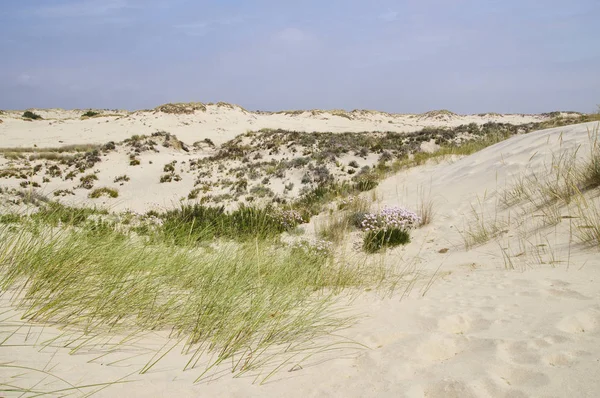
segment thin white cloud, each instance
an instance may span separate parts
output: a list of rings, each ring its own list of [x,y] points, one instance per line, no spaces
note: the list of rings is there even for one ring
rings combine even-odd
[[[391,11],[391,10],[379,15],[379,19],[380,19],[387,22],[392,22],[398,20],[399,13],[395,11]]]
[[[174,28],[177,29],[190,36],[204,36],[209,32],[210,28],[210,24],[207,22],[200,21],[202,22],[191,23],[189,24],[184,24],[174,25]]]
[[[135,8],[131,1],[125,0],[80,0],[76,1],[71,1],[67,3],[38,7],[31,10],[37,16],[45,18],[65,18],[88,17],[98,17],[110,15],[118,11],[128,8]]]
[[[307,40],[311,39],[311,35],[310,35],[302,30],[297,28],[290,27],[280,31],[276,33],[275,38],[278,40],[283,41],[289,43],[296,43],[303,42]]]
[[[33,76],[29,74],[25,73],[23,73],[18,76],[17,75],[16,81],[17,85],[23,87],[33,87],[37,85],[37,79]]]
[[[243,22],[247,17],[241,16],[232,16],[232,17],[210,20],[202,20],[194,22],[189,23],[185,23],[173,25],[173,28],[177,29],[190,36],[203,36],[210,32],[210,31],[222,26],[229,26],[236,25]]]

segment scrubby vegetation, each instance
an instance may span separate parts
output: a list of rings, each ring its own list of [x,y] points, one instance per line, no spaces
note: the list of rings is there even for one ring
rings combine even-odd
[[[557,229],[562,228],[571,241],[600,248],[600,203],[597,198],[600,185],[597,165],[600,161],[599,127],[589,131],[590,149],[589,154],[581,154],[577,148],[570,151],[564,150],[553,154],[551,161],[542,172],[521,175],[512,185],[499,191],[496,196],[496,201],[489,208],[484,205],[491,199],[484,197],[472,206],[472,214],[462,232],[466,249],[496,240],[501,244],[507,267],[514,268],[519,259],[526,258],[525,254],[532,253],[537,262],[554,264],[560,261],[551,250],[551,246],[543,232],[549,228]],[[517,240],[516,244],[506,233],[512,230],[516,231]],[[564,221],[568,221],[568,227],[564,226]]]
[[[30,216],[3,217],[0,227],[0,290],[26,289],[13,296],[13,302],[26,309],[26,320],[66,326],[85,335],[85,342],[78,342],[78,350],[97,349],[96,341],[119,331],[134,336],[149,330],[170,329],[175,342],[183,342],[188,359],[183,370],[198,369],[198,379],[213,366],[228,363],[233,372],[242,374],[250,370],[257,370],[278,357],[284,363],[299,352],[321,349],[311,340],[328,335],[351,324],[354,318],[338,315],[331,310],[337,294],[347,289],[381,287],[387,289],[397,286],[403,275],[389,272],[383,282],[381,271],[375,272],[363,267],[340,264],[334,259],[330,243],[301,241],[289,246],[275,239],[283,231],[291,230],[302,221],[299,213],[244,207],[232,212],[200,206],[186,207],[162,214],[149,214],[144,217],[154,220],[142,228],[139,224],[123,229],[133,221],[128,217],[115,224],[108,213],[92,209],[76,209],[50,202]],[[157,363],[159,358],[148,363],[140,372],[145,373]],[[38,233],[54,227],[53,234]],[[291,345],[297,347],[292,351],[280,348]],[[197,246],[201,242],[211,242],[210,246]],[[207,366],[204,354],[212,357]],[[19,232],[11,226],[21,223]]]
[[[415,213],[403,208],[395,207],[393,208],[386,208],[378,213],[369,213],[362,215],[362,219],[360,225],[365,234],[363,240],[363,248],[366,252],[373,253],[378,251],[385,247],[394,247],[405,244],[410,243],[410,236],[409,231],[421,224],[421,218]]]
[[[100,113],[92,110],[88,110],[81,116],[84,117],[90,118],[100,115]]]
[[[116,183],[121,183],[121,185],[126,182],[128,182],[130,181],[130,177],[127,175],[121,175],[116,177],[113,182]]]
[[[93,190],[89,195],[90,198],[94,199],[98,198],[102,196],[107,196],[111,198],[116,198],[120,195],[118,195],[118,191],[116,189],[105,187],[104,187]]]
[[[22,116],[25,119],[35,120],[39,120],[43,119],[41,116],[31,111],[25,111]]]
[[[124,141],[67,153],[68,157],[34,157],[39,153],[58,153],[62,151],[14,151],[17,160],[42,162],[6,166],[0,173],[0,177],[21,179],[30,194],[22,193],[19,203],[36,206],[35,210],[0,216],[0,290],[14,292],[13,302],[24,308],[27,320],[52,323],[87,336],[77,346],[97,349],[95,342],[116,331],[132,336],[149,331],[169,330],[174,341],[184,344],[188,360],[185,370],[205,366],[200,372],[226,363],[238,374],[257,369],[273,359],[270,352],[291,356],[351,323],[353,319],[330,312],[339,294],[377,288],[392,289],[412,279],[384,266],[371,267],[357,250],[352,251],[359,259],[338,256],[335,250],[351,235],[357,237],[358,249],[370,254],[410,243],[412,230],[433,220],[433,203],[424,197],[416,213],[402,208],[389,208],[371,214],[371,202],[360,193],[373,190],[381,179],[397,171],[449,155],[467,155],[511,136],[541,127],[540,123],[518,126],[490,123],[482,126],[470,125],[449,129],[429,129],[409,134],[385,132],[331,134],[267,130],[247,133],[219,147],[205,140],[190,148],[169,133],[159,131],[151,136],[136,135]],[[165,151],[192,151],[184,160],[154,166],[163,172],[160,182],[178,181],[184,171],[194,175],[195,186],[182,200],[183,205],[175,210],[137,214],[68,207],[36,195],[32,177],[40,173],[46,178],[62,178],[90,191],[89,198],[118,197],[118,190],[107,187],[93,189],[97,171],[86,172],[111,151],[125,149],[121,161],[140,166],[142,155]],[[502,205],[508,208],[526,203],[526,212],[538,212],[543,225],[560,222],[564,205],[577,210],[573,233],[583,244],[600,245],[600,225],[597,198],[585,195],[600,186],[599,152],[596,140],[588,163],[575,165],[568,157],[556,158],[556,178],[533,177],[507,191]],[[501,223],[482,218],[463,231],[468,249],[498,236],[504,230]],[[318,213],[322,222],[316,226],[318,240],[301,240],[302,224]],[[185,113],[203,110],[166,106],[156,111]],[[440,146],[434,153],[423,152],[420,145],[426,142]],[[69,188],[52,192],[57,197],[75,194]],[[193,151],[200,147],[208,157],[193,158]],[[126,174],[113,179],[116,184],[130,181]],[[451,113],[443,112],[427,117],[453,117]],[[142,369],[142,373],[153,368],[154,360]],[[206,353],[212,356],[206,368]]]
[[[159,214],[151,213],[160,220],[162,226],[159,230],[159,236],[153,234],[151,230],[142,231],[149,233],[153,238],[178,244],[193,244],[203,241],[210,241],[216,238],[224,238],[238,240],[248,240],[273,238],[285,231],[290,231],[304,221],[299,213],[291,210],[283,210],[272,207],[261,208],[242,205],[236,210],[228,212],[222,207],[210,207],[199,204],[185,205],[178,209]]]

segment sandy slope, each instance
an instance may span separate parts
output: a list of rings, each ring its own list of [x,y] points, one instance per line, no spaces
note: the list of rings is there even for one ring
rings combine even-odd
[[[19,147],[36,145],[42,147],[90,143],[103,144],[109,141],[121,141],[135,134],[149,134],[161,130],[167,131],[187,143],[192,143],[208,137],[218,145],[250,130],[258,130],[264,128],[279,128],[306,132],[318,131],[337,132],[388,131],[403,132],[416,131],[428,126],[455,126],[471,123],[499,122],[517,124],[546,120],[547,116],[539,115],[444,115],[427,114],[421,115],[400,115],[366,111],[347,113],[349,118],[326,113],[318,113],[314,115],[310,112],[298,114],[272,113],[255,113],[246,111],[236,106],[228,107],[208,105],[205,112],[197,111],[193,114],[170,114],[153,111],[140,111],[113,116],[94,118],[82,120],[78,117],[82,112],[56,110],[46,111],[35,111],[48,120],[34,121],[24,121],[20,118],[22,111],[0,116],[4,123],[0,124],[0,147]]]
[[[345,336],[367,345],[370,349],[336,352],[307,361],[302,368],[292,372],[282,372],[262,386],[252,384],[252,378],[233,379],[227,373],[209,383],[191,385],[195,372],[180,372],[186,360],[174,351],[149,374],[131,376],[135,383],[111,386],[97,396],[151,397],[156,396],[311,397],[330,396],[359,397],[595,397],[600,395],[600,258],[597,250],[570,244],[562,224],[540,232],[552,245],[553,252],[534,258],[528,255],[517,257],[523,271],[505,270],[505,262],[499,249],[517,238],[518,231],[510,228],[497,240],[468,251],[463,248],[461,232],[471,212],[471,204],[480,202],[487,213],[494,210],[498,192],[519,173],[543,170],[557,151],[581,146],[580,153],[584,157],[590,124],[553,129],[517,136],[466,158],[418,167],[389,178],[377,188],[379,199],[373,206],[396,205],[416,206],[422,188],[434,199],[437,215],[432,224],[414,232],[410,246],[390,251],[383,259],[391,264],[407,262],[415,265],[424,276],[408,297],[383,299],[369,292],[352,303],[351,310],[366,316],[359,324],[345,332]],[[101,352],[68,355],[68,349],[43,349],[21,346],[0,348],[0,361],[25,366],[44,367],[76,384],[112,381],[133,372],[153,356],[143,348],[163,346],[164,340],[160,335],[151,335],[131,345],[127,351],[141,356],[114,363],[126,353],[119,352],[94,360]],[[14,369],[0,369],[0,381],[12,375],[35,382],[44,379],[45,375]],[[22,328],[10,340],[12,344],[31,344],[39,330]],[[441,266],[433,284],[427,289],[427,280]],[[46,327],[43,332],[47,338],[59,332]],[[17,319],[20,314],[11,310],[3,317]],[[6,321],[1,332],[10,332],[10,324]],[[10,308],[4,297],[4,308]]]

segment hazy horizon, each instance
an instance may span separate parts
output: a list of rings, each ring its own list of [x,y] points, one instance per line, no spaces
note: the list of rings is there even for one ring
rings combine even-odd
[[[4,5],[0,12],[0,53],[4,55],[0,70],[0,109],[53,108],[145,110],[169,102],[225,102],[237,104],[249,110],[275,111],[293,109],[369,109],[394,113],[418,113],[443,108],[460,114],[497,113],[539,113],[557,111],[593,112],[600,101],[600,51],[595,30],[596,16],[600,14],[600,3],[592,0],[538,2],[533,0],[488,1],[462,0],[454,2],[439,0],[401,2],[385,0],[376,3],[353,0],[313,1],[287,4],[270,0],[243,2],[239,0],[215,1],[174,0],[167,3],[156,0],[35,0]]]

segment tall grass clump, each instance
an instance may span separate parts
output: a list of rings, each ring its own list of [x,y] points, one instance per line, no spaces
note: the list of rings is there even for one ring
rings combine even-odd
[[[583,189],[588,190],[600,187],[600,123],[597,127],[588,132],[590,144],[590,149],[589,160],[586,165],[582,168],[581,177]]]
[[[578,218],[574,234],[577,239],[582,243],[600,248],[600,202],[598,198],[586,200],[582,199],[577,201],[577,212]]]
[[[85,207],[76,207],[64,205],[58,202],[50,201],[39,207],[38,211],[32,214],[29,218],[35,225],[55,227],[61,226],[70,227],[80,227],[87,223],[91,216],[104,215],[108,214],[107,210]]]
[[[350,324],[353,319],[333,313],[334,295],[348,288],[371,286],[381,282],[375,273],[364,267],[337,264],[326,246],[306,244],[292,247],[257,240],[246,243],[223,242],[218,248],[195,249],[183,248],[165,243],[150,243],[143,239],[128,239],[107,228],[94,234],[82,234],[80,228],[48,228],[40,234],[40,227],[30,228],[26,224],[19,230],[0,224],[0,292],[14,291],[13,301],[23,312],[25,320],[45,323],[80,330],[89,336],[85,341],[93,341],[92,337],[121,332],[134,335],[149,330],[170,332],[170,337],[183,343],[182,353],[188,357],[184,369],[200,368],[206,371],[220,364],[227,364],[233,372],[240,373],[259,368],[273,359],[272,353],[296,355],[294,347],[309,345],[314,341]],[[85,342],[78,349],[85,349]]]
[[[425,192],[421,189],[419,202],[418,204],[417,213],[420,219],[420,225],[423,226],[430,224],[432,222],[435,215],[434,207],[434,203],[430,196],[425,194]]]
[[[200,204],[193,205],[184,205],[178,209],[167,212],[159,216],[163,222],[159,237],[177,244],[192,244],[200,241],[211,240],[215,238],[228,238],[236,240],[261,239],[273,238],[285,231],[291,230],[304,221],[298,211],[288,210],[283,210],[272,207],[263,208],[241,205],[235,210],[227,212],[224,207],[211,207]]]
[[[600,124],[588,132],[590,149],[589,156],[581,156],[581,147],[572,150],[562,150],[552,155],[551,163],[545,167],[542,171],[518,177],[514,184],[500,193],[502,205],[507,209],[519,205],[519,211],[513,212],[512,223],[521,229],[520,235],[528,236],[544,228],[558,225],[565,219],[569,219],[573,226],[572,233],[582,243],[596,245],[600,244],[600,213],[596,190],[600,187],[600,149],[599,144]],[[482,214],[470,225],[469,230],[475,232],[465,244],[482,243],[490,239],[483,239],[479,242],[477,238],[492,236],[501,230],[500,223],[484,223]],[[536,222],[529,222],[530,218]]]

